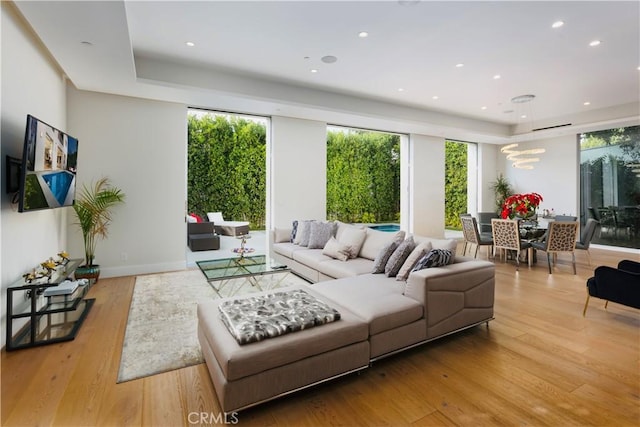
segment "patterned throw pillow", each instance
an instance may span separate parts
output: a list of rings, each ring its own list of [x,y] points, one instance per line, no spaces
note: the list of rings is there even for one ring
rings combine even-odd
[[[406,259],[411,253],[415,248],[415,243],[412,236],[403,241],[396,249],[390,257],[385,267],[385,275],[388,277],[395,277],[402,266]]]
[[[452,252],[450,250],[436,249],[432,249],[430,252],[417,262],[412,271],[418,271],[427,268],[437,267],[444,266],[452,262],[453,258]]]
[[[296,220],[294,220],[292,224],[292,228],[291,232],[290,241],[292,243],[294,243],[296,236],[298,225],[298,221]]]
[[[315,221],[310,224],[310,230],[308,248],[311,249],[315,249],[324,248],[329,239],[334,236],[336,227],[334,222],[325,222]]]
[[[349,257],[348,252],[346,247],[338,242],[335,237],[331,237],[323,249],[322,254],[342,261],[347,261],[348,257]]]
[[[374,261],[372,272],[374,274],[379,274],[385,272],[385,268],[390,257],[397,248],[399,244],[397,241],[393,240],[385,245],[379,252]]]
[[[428,253],[432,248],[431,242],[425,242],[418,244],[415,248],[407,258],[398,272],[396,280],[402,281],[407,280],[410,273],[418,261]]]

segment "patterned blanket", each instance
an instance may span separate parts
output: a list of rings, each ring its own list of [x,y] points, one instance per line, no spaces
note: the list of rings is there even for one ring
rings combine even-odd
[[[222,321],[240,345],[245,344],[305,329],[335,321],[340,319],[340,313],[323,302],[301,289],[277,292],[255,297],[247,297],[226,301],[219,305]]]

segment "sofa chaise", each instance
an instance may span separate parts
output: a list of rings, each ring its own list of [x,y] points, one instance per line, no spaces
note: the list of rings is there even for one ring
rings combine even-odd
[[[383,274],[373,274],[379,255],[394,240],[401,240],[400,234],[364,229],[365,239],[356,257],[343,261],[324,254],[324,248],[311,248],[290,242],[291,230],[276,230],[271,233],[273,258],[290,266],[294,272],[316,283],[302,287],[310,294],[337,310],[342,317],[338,321],[253,343],[240,345],[228,331],[220,315],[219,306],[234,297],[203,302],[198,305],[198,336],[203,355],[223,411],[228,414],[324,381],[367,368],[371,362],[430,341],[493,320],[495,272],[493,263],[456,255],[450,264],[410,272],[405,280]],[[415,250],[440,249],[455,252],[457,241],[414,236]],[[335,236],[351,231],[354,226],[338,222]]]

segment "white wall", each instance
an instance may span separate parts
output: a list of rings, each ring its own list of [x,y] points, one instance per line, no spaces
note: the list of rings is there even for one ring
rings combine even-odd
[[[488,144],[478,144],[478,208],[478,212],[492,212],[496,210],[495,203],[495,195],[491,187],[496,180],[500,173],[505,173],[504,160],[502,157],[498,162],[499,146]]]
[[[513,168],[502,153],[498,152],[506,169],[505,175],[511,184],[515,193],[524,193],[535,192],[540,194],[544,199],[539,208],[539,214],[544,209],[554,209],[555,213],[578,216],[579,192],[579,155],[577,138],[574,134],[551,139],[530,141],[525,143],[520,143],[517,149],[545,148],[546,152],[539,155],[540,161],[534,164],[534,169],[530,170]]]
[[[275,116],[271,119],[271,160],[270,217],[272,222],[268,227],[290,228],[293,220],[300,219],[325,219],[326,215],[326,130],[327,124],[322,122]]]
[[[445,196],[445,138],[411,134],[409,146],[410,152],[410,182],[409,186],[410,210],[410,222],[408,231],[419,235],[435,237],[443,237],[445,218],[444,208]]]
[[[78,184],[90,184],[105,175],[126,194],[125,204],[114,209],[114,217],[107,239],[99,241],[96,252],[96,263],[100,264],[102,277],[118,276],[180,269],[185,267],[186,227],[185,223],[187,110],[185,105],[68,89],[68,122],[79,142],[78,157]],[[81,232],[74,226],[69,228],[70,253],[74,256],[83,254]]]
[[[25,30],[22,20],[11,3],[1,2],[1,9],[1,131],[0,174],[2,178],[0,231],[1,235],[1,253],[0,274],[2,287],[0,332],[2,346],[5,342],[5,328],[6,316],[5,289],[23,274],[67,247],[66,232],[67,214],[70,208],[18,213],[17,206],[10,203],[10,196],[6,194],[6,184],[3,170],[6,155],[21,157],[22,153],[27,114],[31,114],[62,130],[67,130],[65,88],[66,84],[61,71],[31,32]]]

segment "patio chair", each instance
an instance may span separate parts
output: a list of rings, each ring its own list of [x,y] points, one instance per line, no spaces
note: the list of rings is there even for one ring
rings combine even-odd
[[[215,224],[215,229],[216,233],[227,236],[239,236],[249,234],[249,221],[225,221],[223,217],[222,212],[208,212],[207,215],[208,220]]]

